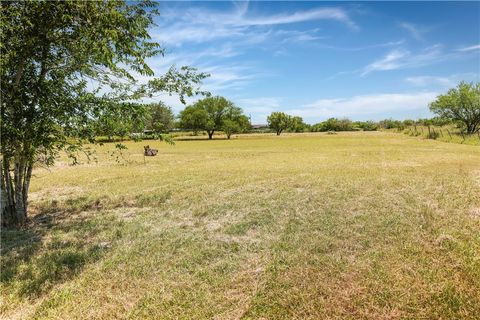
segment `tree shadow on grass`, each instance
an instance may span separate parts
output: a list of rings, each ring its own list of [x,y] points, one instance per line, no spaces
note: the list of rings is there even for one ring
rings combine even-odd
[[[55,204],[50,207],[44,206],[38,214],[34,215],[26,226],[20,229],[4,229],[1,233],[1,281],[5,291],[21,298],[35,298],[51,289],[54,285],[69,280],[77,274],[87,265],[100,259],[108,249],[110,243],[101,232],[115,223],[112,219],[99,218],[94,213],[76,217],[69,216],[66,212],[75,212],[72,208],[59,211]]]
[[[29,221],[27,225],[19,229],[4,229],[1,233],[1,254],[2,258],[0,262],[1,274],[0,280],[7,293],[23,298],[35,298],[48,291],[57,284],[70,280],[88,265],[101,259],[115,241],[127,232],[123,220],[119,220],[112,210],[121,207],[139,207],[152,206],[159,207],[171,197],[171,191],[163,191],[149,195],[139,194],[132,198],[121,197],[113,198],[107,196],[89,197],[83,195],[61,201],[52,200],[34,203],[30,206]]]

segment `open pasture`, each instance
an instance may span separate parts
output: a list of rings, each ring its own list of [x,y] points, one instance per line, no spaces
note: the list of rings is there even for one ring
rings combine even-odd
[[[206,319],[417,319],[422,318],[473,319],[480,314],[480,147],[448,143],[383,132],[356,132],[332,135],[322,134],[253,135],[235,137],[231,140],[208,140],[177,141],[175,146],[153,141],[127,142],[128,149],[119,163],[108,152],[114,149],[112,143],[97,148],[98,161],[70,167],[64,158],[50,169],[36,168],[32,182],[30,202],[32,218],[28,229],[2,232],[2,259],[1,316],[10,319]],[[159,156],[144,159],[142,153],[145,144],[159,150]]]

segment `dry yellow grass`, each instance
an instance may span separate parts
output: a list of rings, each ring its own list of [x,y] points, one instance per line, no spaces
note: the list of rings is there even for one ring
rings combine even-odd
[[[424,140],[399,134],[381,132],[361,133],[240,136],[232,140],[180,141],[174,147],[149,140],[150,146],[161,150],[158,157],[142,159],[143,143],[129,142],[124,163],[117,164],[107,153],[111,145],[97,148],[99,162],[72,167],[61,161],[49,171],[39,168],[32,183],[31,207],[35,217],[27,230],[2,232],[2,318],[73,319],[205,319],[327,319],[476,318],[480,312],[480,206],[480,147]]]

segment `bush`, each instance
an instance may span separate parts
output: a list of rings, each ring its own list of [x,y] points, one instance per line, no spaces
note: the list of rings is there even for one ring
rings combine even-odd
[[[375,131],[378,129],[378,125],[376,122],[372,121],[357,121],[353,123],[355,127],[360,129],[364,131]]]
[[[347,118],[341,119],[333,118],[331,118],[323,122],[312,125],[311,130],[313,132],[338,131],[353,131],[354,129],[353,122]]]
[[[380,127],[386,129],[400,129],[400,131],[404,130],[405,126],[404,125],[401,121],[390,119],[385,119],[381,121],[380,120],[379,125]]]

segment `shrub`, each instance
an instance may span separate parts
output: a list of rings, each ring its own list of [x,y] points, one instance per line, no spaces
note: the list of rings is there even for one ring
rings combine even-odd
[[[354,129],[353,122],[347,118],[341,119],[333,118],[331,118],[323,122],[319,123],[316,124],[311,127],[311,131],[313,132],[338,131],[353,131]]]
[[[356,127],[364,131],[375,131],[378,129],[378,125],[376,122],[372,121],[357,121],[353,123],[355,127]]]

